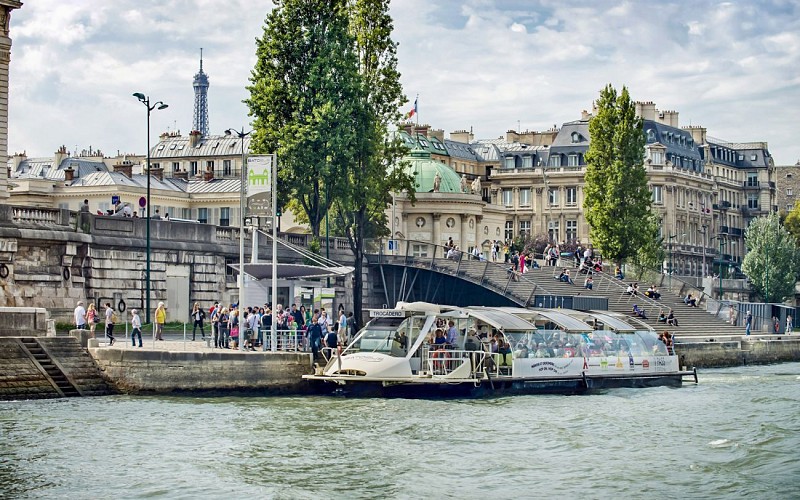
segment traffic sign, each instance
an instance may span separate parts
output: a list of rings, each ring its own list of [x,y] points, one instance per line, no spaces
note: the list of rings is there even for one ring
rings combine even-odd
[[[147,203],[147,199],[144,197],[140,197],[139,202],[139,206],[142,208],[146,207]]]

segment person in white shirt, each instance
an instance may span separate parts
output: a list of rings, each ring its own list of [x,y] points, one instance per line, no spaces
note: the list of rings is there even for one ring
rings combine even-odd
[[[340,311],[340,316],[338,322],[338,340],[341,345],[347,345],[347,319],[343,308]]]
[[[134,347],[136,346],[136,339],[138,335],[139,347],[142,347],[141,322],[141,320],[137,310],[134,309],[131,311],[132,315],[131,323],[132,331],[132,335],[131,340]]]
[[[79,301],[74,311],[74,316],[75,324],[77,329],[85,329],[86,325],[86,311],[84,307],[84,301]]]

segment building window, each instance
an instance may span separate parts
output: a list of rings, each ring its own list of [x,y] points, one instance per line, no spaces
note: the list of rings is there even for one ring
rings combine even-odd
[[[213,160],[208,160],[210,161],[206,161],[206,171],[210,171],[213,172],[214,170],[214,165],[215,165]]]
[[[198,222],[200,223],[207,224],[208,222],[208,209],[206,208],[199,208],[198,211]]]
[[[231,167],[231,160],[223,160],[223,176],[229,176],[232,174]]]
[[[429,245],[416,243],[417,244],[412,244],[412,257],[419,257],[423,258],[428,257],[428,249]]]
[[[229,226],[230,224],[230,208],[228,207],[224,207],[220,209],[220,218],[219,225],[222,226]]]
[[[196,161],[191,161],[190,164],[190,172],[192,176],[193,176],[197,175],[198,171],[198,162]]]
[[[652,150],[650,152],[651,163],[655,165],[663,165],[664,160],[663,153],[662,151]]]
[[[509,156],[505,158],[505,168],[512,169],[515,167],[515,160],[513,156]]]
[[[548,234],[551,241],[555,242],[559,242],[559,221],[548,221]]]
[[[791,188],[787,188],[786,192],[787,196],[793,196],[793,189]]]
[[[550,206],[558,206],[559,204],[559,194],[558,189],[554,188],[550,188],[548,191],[548,201]]]
[[[520,189],[519,194],[519,201],[521,207],[529,207],[531,204],[531,188],[525,188],[524,189]]]
[[[577,205],[577,187],[566,187],[566,206],[573,206]]]
[[[577,154],[570,154],[568,157],[568,166],[574,167],[579,166],[579,155]]]
[[[653,185],[652,188],[652,199],[653,203],[658,204],[662,204],[663,202],[662,191],[662,186],[660,185]]]
[[[159,169],[160,167],[160,163],[156,162],[157,163],[151,163],[151,169]]]
[[[751,162],[752,161],[756,161],[757,160],[757,156],[756,154],[752,154],[750,157]]]
[[[529,221],[521,221],[520,224],[520,236],[529,235],[530,235],[531,227],[531,222]]]
[[[759,208],[759,204],[758,195],[756,194],[748,194],[748,208],[751,209],[757,209]]]
[[[502,191],[503,201],[503,205],[507,207],[509,207],[513,206],[512,194],[512,190],[510,189],[503,189]]]
[[[747,186],[750,187],[758,187],[759,185],[757,172],[748,172],[747,175]]]
[[[173,162],[172,165],[173,174],[175,172],[179,172],[180,170],[180,163],[178,162]]]
[[[234,276],[234,270],[231,266],[234,264],[234,260],[230,258],[226,258],[225,260],[225,264],[226,276]]]
[[[566,237],[567,241],[575,241],[578,239],[577,232],[577,220],[567,220],[566,223]]]
[[[513,239],[513,221],[506,221],[505,226],[505,240],[509,240]]]
[[[532,168],[533,164],[533,160],[532,156],[523,156],[522,161],[523,159],[522,167],[525,168]]]
[[[554,154],[550,156],[549,161],[549,166],[552,167],[557,167],[561,166],[560,154]]]

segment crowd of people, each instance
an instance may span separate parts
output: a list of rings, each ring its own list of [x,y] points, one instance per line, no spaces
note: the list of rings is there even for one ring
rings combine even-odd
[[[208,333],[213,341],[214,348],[254,350],[270,340],[273,313],[279,335],[279,344],[283,350],[312,351],[316,359],[323,348],[334,348],[347,345],[359,330],[352,312],[346,314],[343,305],[339,306],[336,317],[331,317],[324,307],[311,310],[302,305],[298,308],[296,303],[287,308],[278,303],[273,311],[270,302],[260,306],[241,308],[236,303],[226,306],[216,302],[206,311],[197,301],[188,315],[192,326],[192,341],[197,340],[198,329],[201,339],[206,339],[206,326],[210,327]],[[111,345],[115,343],[114,326],[119,321],[115,311],[109,302],[105,304],[105,311],[101,314],[92,302],[86,309],[83,301],[79,301],[74,311],[74,322],[77,329],[90,329],[90,338],[94,338],[96,325],[104,321],[106,337]],[[155,341],[164,341],[163,333],[167,318],[165,302],[159,302],[154,312],[153,332]],[[142,347],[141,328],[142,324],[139,312],[135,309],[131,310],[132,345]]]

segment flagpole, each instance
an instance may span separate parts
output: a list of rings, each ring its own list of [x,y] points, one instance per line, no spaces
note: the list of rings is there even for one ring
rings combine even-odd
[[[418,102],[418,95],[417,93],[415,100],[415,106],[414,106],[416,118],[416,126],[418,129],[419,125],[419,121]]]

